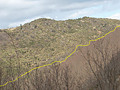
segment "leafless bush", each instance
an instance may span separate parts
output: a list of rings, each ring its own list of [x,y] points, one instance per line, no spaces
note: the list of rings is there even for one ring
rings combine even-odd
[[[31,87],[35,90],[73,90],[75,87],[75,83],[76,79],[72,76],[69,66],[67,66],[63,68],[60,67],[60,64],[56,64],[58,65],[53,65],[49,67],[47,67],[42,70],[36,69],[32,75],[30,79]]]
[[[84,57],[88,63],[89,67],[91,71],[91,78],[93,77],[94,82],[91,83],[94,85],[89,85],[89,88],[93,89],[92,90],[96,89],[94,90],[118,90],[120,89],[119,86],[118,81],[117,81],[120,74],[120,51],[117,45],[113,45],[116,47],[112,47],[112,43],[111,45],[110,40],[105,41],[104,39],[103,39],[98,42],[100,43],[94,44],[93,42],[93,45],[94,49],[90,50],[88,48],[86,55],[83,54]]]

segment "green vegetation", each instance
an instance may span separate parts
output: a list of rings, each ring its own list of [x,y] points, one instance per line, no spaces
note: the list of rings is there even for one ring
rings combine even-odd
[[[85,17],[77,19],[74,20],[58,21],[53,20],[44,18],[33,21],[24,25],[20,25],[20,27],[13,28],[11,29],[1,30],[0,33],[0,65],[2,69],[3,67],[4,77],[2,78],[6,78],[6,74],[7,75],[9,75],[7,77],[13,76],[18,76],[26,71],[27,71],[36,66],[42,65],[47,63],[51,63],[53,61],[60,60],[64,60],[66,56],[70,54],[78,44],[87,44],[89,40],[98,38],[99,37],[114,29],[116,26],[120,25],[120,21],[118,20],[106,19],[98,18],[94,18]],[[13,68],[13,70],[12,71],[8,70],[10,69],[9,67]],[[3,81],[3,83],[5,82],[7,81]],[[11,75],[10,73],[8,72],[11,72]]]

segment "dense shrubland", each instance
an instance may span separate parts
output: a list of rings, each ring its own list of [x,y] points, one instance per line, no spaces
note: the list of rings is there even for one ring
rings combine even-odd
[[[19,27],[14,28],[5,30],[0,30],[0,84],[4,84],[8,81],[14,80],[21,75],[32,68],[49,63],[53,61],[60,60],[64,60],[66,56],[70,54],[74,49],[76,45],[81,44],[87,44],[90,39],[95,39],[103,35],[112,30],[118,25],[120,25],[120,21],[116,20],[106,19],[98,19],[94,18],[84,17],[85,18],[81,18],[74,20],[58,21],[47,19],[39,19],[34,21],[30,23],[26,23],[26,24]],[[63,67],[65,68],[59,69],[61,65],[55,65],[47,67],[44,68],[46,69],[37,69],[28,74],[23,77],[22,77],[13,83],[10,83],[5,86],[0,88],[2,90],[65,90],[63,89],[72,90],[82,90],[86,88],[90,88],[88,90],[92,89],[104,90],[104,84],[100,81],[103,80],[103,76],[100,76],[102,72],[103,74],[108,76],[109,76],[109,74],[113,75],[114,70],[112,70],[108,67],[113,67],[113,69],[115,65],[111,66],[111,64],[114,64],[113,59],[119,56],[119,52],[117,52],[116,55],[111,56],[110,65],[106,64],[106,65],[103,69],[103,71],[99,71],[99,68],[97,72],[92,72],[97,74],[100,79],[96,78],[92,82],[97,84],[95,85],[96,84],[90,85],[90,86],[83,83],[82,82],[79,76],[79,73],[77,77],[73,76],[70,70],[69,66]],[[112,82],[108,84],[108,87],[112,85],[113,90],[117,90],[115,85],[117,85],[117,82],[114,86],[113,84],[114,80],[109,82]],[[115,80],[119,76],[115,74]],[[104,76],[105,80],[109,79]],[[109,72],[105,74],[104,73],[107,71]],[[97,63],[97,65],[99,66],[99,63]],[[117,68],[120,65],[118,64]],[[108,69],[106,69],[107,66]],[[88,83],[87,80],[86,83]],[[98,73],[101,72],[100,74]]]

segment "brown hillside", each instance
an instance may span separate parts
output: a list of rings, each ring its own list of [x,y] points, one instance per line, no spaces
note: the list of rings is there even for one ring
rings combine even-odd
[[[65,65],[70,65],[73,73],[74,73],[78,72],[80,76],[81,78],[82,76],[82,81],[89,80],[87,79],[92,78],[93,74],[91,70],[87,60],[91,59],[88,57],[88,58],[86,61],[85,57],[86,59],[88,55],[86,54],[90,53],[93,57],[94,55],[95,57],[95,60],[100,60],[99,62],[103,61],[102,60],[102,55],[100,54],[97,55],[99,56],[95,56],[96,55],[97,51],[96,52],[96,48],[100,48],[98,49],[103,50],[104,53],[106,49],[108,54],[109,54],[108,56],[106,61],[108,65],[108,62],[109,64],[110,60],[108,58],[112,58],[109,56],[113,56],[111,55],[116,53],[116,47],[118,51],[119,48],[120,50],[120,28],[117,28],[115,31],[109,34],[105,37],[101,39],[94,42],[90,42],[92,43],[88,46],[86,47],[80,47],[78,48],[78,52],[74,53],[74,55],[73,55],[69,58],[63,63],[62,62],[63,67]],[[94,71],[98,70],[96,68],[96,67],[95,63],[91,60],[91,65]],[[103,62],[101,65],[105,66]],[[118,61],[117,64],[118,62],[120,66],[120,64]]]

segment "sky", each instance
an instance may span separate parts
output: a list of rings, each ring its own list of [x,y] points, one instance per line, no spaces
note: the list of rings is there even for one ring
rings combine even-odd
[[[0,29],[10,28],[18,26],[21,24],[27,23],[36,19],[43,18],[48,18],[57,20],[61,20],[74,19],[81,18],[85,16],[91,17],[102,18],[107,18],[116,19],[120,20],[120,0],[0,0]]]

